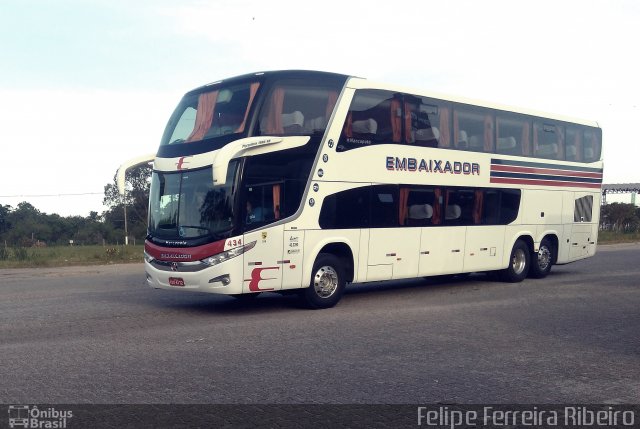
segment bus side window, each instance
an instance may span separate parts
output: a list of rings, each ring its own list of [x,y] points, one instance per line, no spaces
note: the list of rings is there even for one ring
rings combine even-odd
[[[372,186],[370,210],[370,228],[384,228],[395,227],[399,225],[398,187],[394,185],[382,185],[378,186]]]
[[[449,188],[446,192],[445,201],[445,225],[470,225],[479,224],[481,220],[481,213],[477,210],[481,210],[482,198],[482,191],[479,191],[480,195],[476,195],[476,191],[472,189],[453,189]]]
[[[481,223],[485,225],[495,225],[499,224],[500,218],[500,195],[499,191],[495,190],[484,190],[484,202],[482,210],[482,218]]]
[[[583,148],[582,140],[583,134],[579,128],[575,127],[567,127],[566,133],[565,152],[565,159],[568,161],[582,161],[582,146]]]
[[[425,186],[424,188],[412,188],[414,189],[405,188],[400,190],[400,204],[405,203],[405,209],[401,210],[401,214],[404,213],[404,219],[402,216],[399,224],[409,226],[428,226],[433,224],[434,218],[434,212],[437,208],[437,202],[434,190]],[[403,191],[408,193],[406,199],[403,199]]]
[[[531,155],[530,145],[531,137],[531,123],[518,115],[498,112],[497,117],[497,132],[496,153],[519,156],[527,156]]]
[[[381,143],[391,143],[396,139],[400,142],[401,120],[399,116],[401,111],[401,105],[398,99],[390,91],[370,90],[358,90],[353,99],[343,127],[343,131],[337,148],[338,152]]]
[[[492,152],[494,145],[494,117],[490,110],[477,108],[465,107],[455,107],[453,115],[454,145],[457,149],[481,152]]]
[[[543,158],[554,159],[561,159],[564,152],[564,138],[563,127],[554,124],[539,122],[534,122],[533,135],[534,156]]]
[[[509,224],[517,218],[519,211],[521,195],[521,191],[519,190],[505,189],[500,191],[500,224],[505,225]]]
[[[448,109],[444,109],[445,113],[441,116],[441,109],[434,101],[422,99],[414,96],[404,95],[404,121],[405,143],[426,147],[438,147],[440,141],[445,139],[445,136],[441,139],[443,132],[447,134],[446,139],[448,141],[448,124],[443,124],[442,121],[448,121]]]
[[[366,186],[347,190],[325,197],[321,209],[319,219],[319,224],[322,229],[342,229],[369,228],[370,187]]]
[[[598,133],[593,129],[585,129],[583,135],[583,158],[585,162],[590,162],[597,161],[600,157],[601,145]]]

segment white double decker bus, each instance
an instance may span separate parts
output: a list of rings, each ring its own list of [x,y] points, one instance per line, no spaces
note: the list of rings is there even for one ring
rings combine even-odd
[[[148,235],[145,244],[145,268],[148,284],[155,288],[234,295],[297,291],[311,308],[326,308],[338,303],[346,284],[471,272],[498,272],[504,280],[514,282],[547,276],[553,264],[564,264],[594,255],[596,247],[603,166],[601,159],[601,129],[594,123],[371,82],[362,78],[312,71],[278,71],[246,75],[209,84],[187,93],[169,120],[157,153],[122,165],[118,175],[120,190],[124,193],[124,171],[138,163],[153,161],[149,208]]]

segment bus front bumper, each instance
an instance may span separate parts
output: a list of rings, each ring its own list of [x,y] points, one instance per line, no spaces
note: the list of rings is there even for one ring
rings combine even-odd
[[[167,262],[155,260],[151,261],[145,261],[145,268],[147,285],[153,288],[170,290],[204,292],[230,295],[242,293],[242,258],[237,258],[237,260],[233,259],[214,266],[210,266],[201,262],[185,263]]]

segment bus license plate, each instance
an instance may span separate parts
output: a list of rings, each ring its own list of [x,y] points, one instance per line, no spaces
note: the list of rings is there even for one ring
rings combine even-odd
[[[182,278],[170,277],[169,280],[169,285],[172,286],[178,286],[182,287],[185,286],[185,283],[183,279]]]

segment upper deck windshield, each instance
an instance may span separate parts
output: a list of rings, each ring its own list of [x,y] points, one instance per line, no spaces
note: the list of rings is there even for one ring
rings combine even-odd
[[[161,142],[161,146],[195,142],[233,134],[242,134],[245,130],[250,108],[260,85],[258,82],[254,82],[222,87],[216,87],[210,91],[186,95],[177,107],[170,119]]]
[[[218,149],[230,142],[243,137],[256,136],[323,135],[345,80],[344,76],[308,73],[286,74],[276,73],[273,77],[257,76],[245,79],[235,79],[201,88],[185,95],[170,118],[163,136],[158,156],[165,157],[174,157],[202,153]]]

